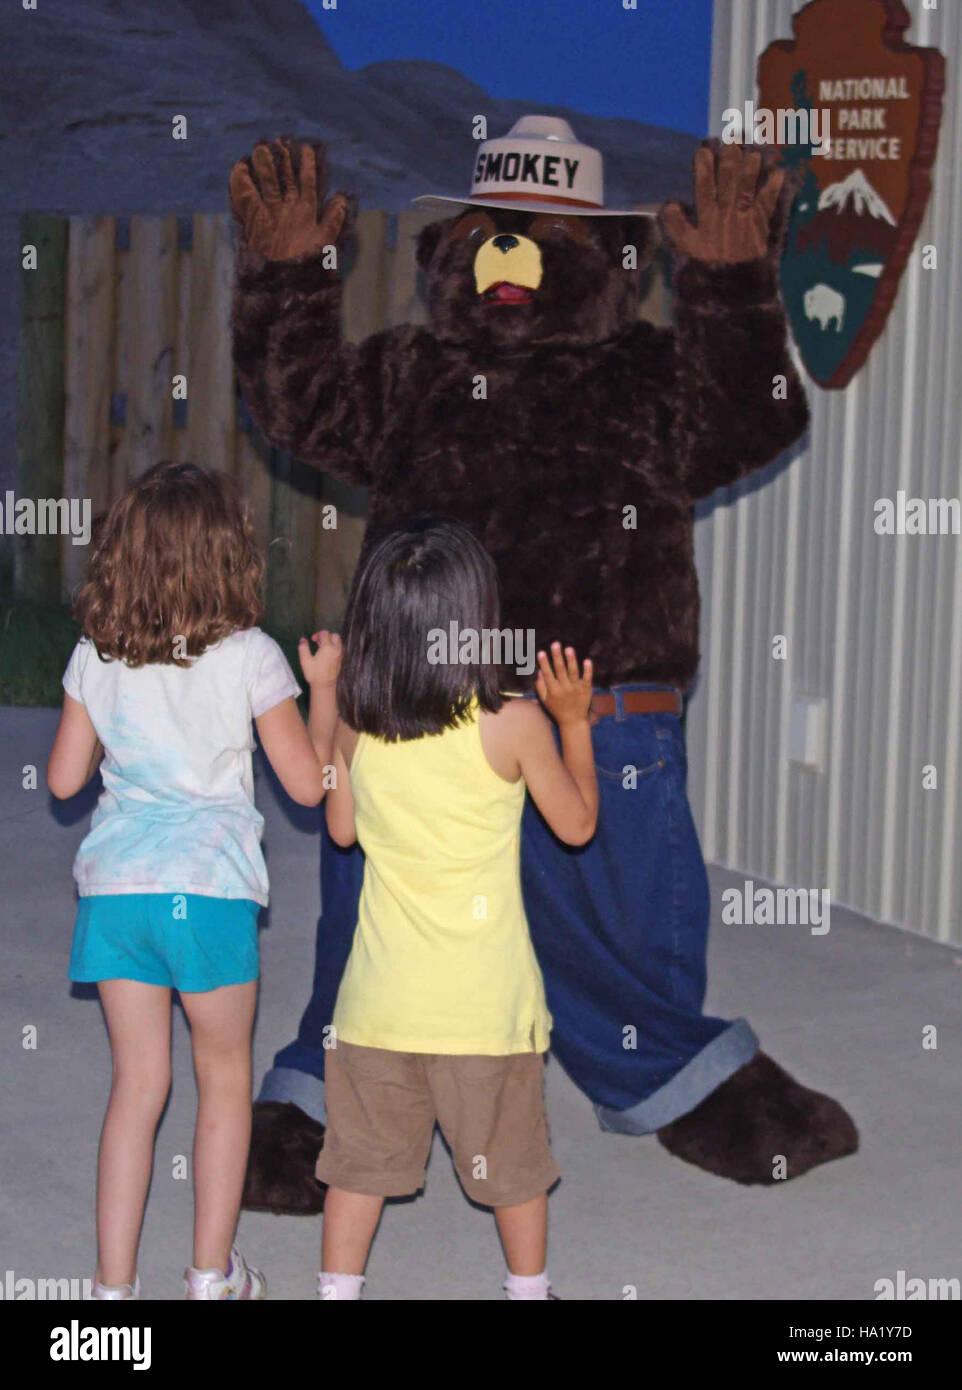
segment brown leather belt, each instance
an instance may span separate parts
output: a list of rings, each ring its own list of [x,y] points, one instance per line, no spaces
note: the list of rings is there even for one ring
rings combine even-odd
[[[622,708],[625,714],[671,713],[680,715],[682,711],[682,697],[678,691],[668,690],[634,690],[621,693],[620,698]],[[597,693],[592,696],[591,713],[595,718],[615,715],[617,711],[616,696],[610,693]]]

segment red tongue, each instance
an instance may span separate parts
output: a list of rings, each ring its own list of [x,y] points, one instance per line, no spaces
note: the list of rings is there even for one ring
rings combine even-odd
[[[531,292],[528,288],[503,281],[492,289],[492,297],[504,302],[522,302],[531,299]]]

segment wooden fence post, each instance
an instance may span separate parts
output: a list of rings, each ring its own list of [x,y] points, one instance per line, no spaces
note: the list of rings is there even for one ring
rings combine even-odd
[[[88,498],[95,517],[109,505],[111,498],[111,402],[113,378],[115,319],[115,222],[112,217],[71,218],[69,230],[65,364],[66,394],[63,457],[63,490],[66,497]],[[64,597],[68,597],[81,578],[88,556],[88,549],[65,542],[61,550]]]
[[[171,457],[173,429],[172,385],[178,300],[178,217],[170,215],[161,218],[136,216],[130,219],[130,245],[125,257],[127,264],[121,308],[126,330],[126,412],[123,436],[117,451],[117,479],[123,486],[153,464]]]
[[[21,219],[20,247],[35,246],[38,261],[35,270],[20,269],[20,341],[19,345],[17,447],[19,496],[26,498],[60,498],[63,482],[65,299],[66,283],[67,227],[66,219],[29,214]],[[15,539],[15,583],[19,593],[46,602],[60,601],[60,539],[56,536],[22,535]]]
[[[419,271],[416,258],[417,240],[424,227],[437,219],[437,213],[406,210],[397,215],[397,247],[395,253],[395,262],[390,283],[387,317],[390,325],[395,326],[407,323],[424,324],[428,321],[427,307],[417,292]]]
[[[189,304],[187,438],[187,459],[201,467],[234,472],[235,403],[234,399],[231,330],[231,309],[233,270],[230,218],[226,215],[194,217]]]
[[[319,626],[340,630],[342,623],[347,597],[366,527],[367,491],[341,482],[326,474],[323,479],[322,507],[318,520],[315,609]],[[323,525],[324,506],[333,506],[337,529],[329,529]]]
[[[317,514],[321,494],[322,474],[278,450],[272,453],[271,538],[268,550],[267,593],[268,616],[274,628],[293,637],[314,630],[316,542]]]
[[[235,436],[236,448],[236,474],[238,486],[247,504],[256,542],[267,559],[272,534],[271,529],[272,522],[271,505],[272,479],[270,470],[271,450],[269,445],[253,432],[244,410],[243,419],[239,420]]]

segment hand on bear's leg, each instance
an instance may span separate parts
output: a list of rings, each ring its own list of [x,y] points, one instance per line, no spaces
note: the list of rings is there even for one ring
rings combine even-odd
[[[700,1103],[694,1110],[657,1132],[659,1140],[670,1153],[705,1170],[740,1183],[772,1185],[796,1177],[818,1165],[854,1152],[858,1147],[858,1130],[844,1108],[830,1097],[801,1086],[767,1055],[760,1052]]]
[[[307,1115],[296,1104],[273,1101],[254,1102],[250,1153],[242,1202],[244,1210],[267,1211],[280,1215],[315,1215],[323,1209],[325,1189],[314,1176],[317,1159],[323,1143],[324,1126]]]

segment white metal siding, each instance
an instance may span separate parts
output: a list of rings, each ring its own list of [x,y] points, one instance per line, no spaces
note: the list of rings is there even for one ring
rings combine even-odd
[[[962,55],[962,4],[944,0],[934,12],[913,3],[909,42],[939,47],[948,59],[947,89],[932,198],[887,327],[860,373],[844,392],[824,392],[809,381],[812,433],[796,457],[717,495],[699,509],[695,546],[703,597],[701,674],[688,716],[692,801],[707,859],[794,886],[829,889],[833,901],[947,941],[962,942],[962,738],[962,537],[878,537],[873,527],[875,501],[901,490],[914,497],[962,497],[962,121],[957,68]],[[755,96],[756,57],[772,39],[791,37],[791,14],[804,0],[719,0],[715,8],[710,132],[720,133],[722,111]],[[800,693],[827,700],[827,756],[822,774],[787,762],[791,699]],[[928,243],[938,248],[938,270],[922,270],[920,249]],[[788,661],[772,659],[772,638],[780,633],[788,638]],[[922,790],[924,765],[938,768],[938,790]]]

